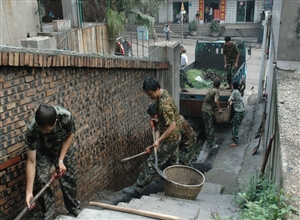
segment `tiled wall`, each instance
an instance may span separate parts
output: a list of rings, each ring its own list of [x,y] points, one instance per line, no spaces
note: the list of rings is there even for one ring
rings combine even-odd
[[[169,0],[161,6],[159,11],[158,22],[161,23],[172,22],[173,20],[173,1]],[[238,0],[227,0],[226,3],[226,15],[224,24],[225,23],[236,23],[236,14],[237,4]],[[189,10],[188,8],[189,14],[189,21],[193,20],[197,11],[199,7],[199,0],[190,0],[189,3]],[[255,0],[254,17],[254,23],[258,23],[260,20],[260,13],[261,13],[263,9],[262,2],[264,0]]]

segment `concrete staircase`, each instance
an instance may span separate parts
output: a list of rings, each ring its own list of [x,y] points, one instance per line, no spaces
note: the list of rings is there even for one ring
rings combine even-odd
[[[143,196],[139,199],[131,199],[129,203],[120,202],[118,206],[167,215],[173,216],[182,219],[197,219],[201,220],[212,219],[218,219],[215,217],[230,218],[237,219],[238,211],[237,204],[233,201],[234,197],[233,195],[225,194],[221,194],[222,186],[218,184],[205,183],[197,197],[196,200],[189,200],[167,196],[163,193],[151,194],[148,196]],[[152,218],[133,214],[94,207],[89,207],[82,210],[82,211],[77,218],[69,216],[65,216],[61,215],[56,218],[58,220],[85,219],[83,220],[108,219],[154,219]],[[200,209],[198,216],[197,215],[198,209]]]

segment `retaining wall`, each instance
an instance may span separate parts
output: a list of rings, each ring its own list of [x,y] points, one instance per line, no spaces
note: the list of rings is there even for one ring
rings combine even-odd
[[[25,198],[25,163],[27,155],[24,145],[25,133],[28,124],[31,120],[37,107],[44,102],[65,107],[72,112],[76,122],[76,133],[73,144],[77,151],[76,155],[79,173],[78,198],[83,202],[88,200],[93,194],[105,189],[118,190],[134,181],[138,173],[141,162],[146,157],[141,157],[122,164],[120,159],[142,152],[146,146],[151,145],[151,129],[146,111],[151,101],[142,90],[142,83],[146,77],[166,74],[169,67],[168,61],[137,59],[125,57],[108,57],[84,54],[69,53],[65,51],[46,52],[29,49],[16,49],[0,47],[0,184],[0,219],[10,219],[18,214],[24,206]],[[52,186],[55,190],[57,207],[62,205],[62,195],[57,181]]]

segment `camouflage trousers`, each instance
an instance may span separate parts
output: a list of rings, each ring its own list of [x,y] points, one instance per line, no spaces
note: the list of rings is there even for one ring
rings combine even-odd
[[[158,162],[158,167],[161,169],[165,168],[167,164],[170,165],[177,165],[178,163],[178,152],[180,140],[173,142],[162,142],[157,152]],[[151,161],[154,165],[155,163],[155,159],[154,152],[152,152],[147,159],[147,160],[143,166],[141,171],[134,185],[134,190],[140,193],[142,193],[147,186],[149,184],[150,184],[153,178],[156,174],[157,173],[155,168],[151,165]]]
[[[233,140],[234,143],[238,144],[238,134],[239,128],[244,117],[245,113],[245,111],[241,112],[235,112],[233,117],[231,121],[231,128]]]
[[[77,162],[75,156],[75,149],[71,146],[65,156],[64,160],[64,164],[67,170],[65,174],[58,178],[61,188],[63,195],[65,205],[67,210],[70,211],[79,207],[79,203],[77,199]],[[58,159],[59,154],[54,154],[41,150],[37,149],[36,158],[37,163],[36,170],[37,175],[38,187],[40,188],[44,187],[51,177],[50,171],[52,166],[57,167]],[[54,194],[49,186],[44,192],[39,200],[39,202],[42,208],[44,219],[53,219],[54,211]]]
[[[193,160],[196,153],[196,151],[197,143],[196,145],[197,140],[195,137],[195,141],[189,146],[180,146],[179,149],[179,164],[182,165],[191,166]]]
[[[204,121],[205,129],[205,134],[207,141],[209,147],[212,148],[216,143],[215,144],[214,133],[213,116],[212,114],[205,112],[202,111],[203,123]]]
[[[180,85],[181,89],[185,89],[185,84],[189,85],[192,89],[194,87],[192,83],[191,83],[187,77],[186,73],[184,72],[186,71],[182,71],[181,73],[180,71]]]
[[[234,62],[228,62],[227,65],[227,81],[229,86],[231,86],[232,82],[232,77],[235,75],[236,71],[234,66]]]

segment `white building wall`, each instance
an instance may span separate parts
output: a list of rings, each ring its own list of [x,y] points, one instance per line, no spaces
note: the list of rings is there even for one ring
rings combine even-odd
[[[190,0],[189,3],[189,21],[191,21],[195,19],[195,16],[197,12],[199,9],[199,0]]]
[[[226,3],[226,8],[225,19],[225,23],[236,23],[237,6],[237,0],[227,0]]]
[[[161,4],[161,6],[158,13],[158,19],[160,19],[156,22],[163,23],[168,23],[173,21],[173,1],[171,0],[167,0],[165,3]]]
[[[262,3],[263,5],[263,0],[255,0],[255,4],[254,19],[254,23],[258,23],[260,22],[260,18],[261,14],[264,9],[263,10],[263,6]]]
[[[35,36],[39,31],[39,25],[40,27],[39,21],[38,4],[37,0],[21,0],[23,1],[15,0],[8,1],[0,1],[0,45],[17,46],[21,46],[21,39],[27,38],[27,33],[30,33],[31,36]]]
[[[173,22],[173,2],[179,2],[179,0],[167,0],[166,3],[163,3],[159,11],[159,23],[168,22]],[[236,21],[237,7],[238,0],[226,0],[226,10],[225,21],[220,23],[237,23]],[[195,19],[195,15],[197,11],[199,8],[199,0],[190,0],[189,3],[189,21],[191,21]],[[263,10],[263,8],[262,4],[263,0],[255,0],[254,15],[254,23],[258,23],[260,20],[260,15]]]

